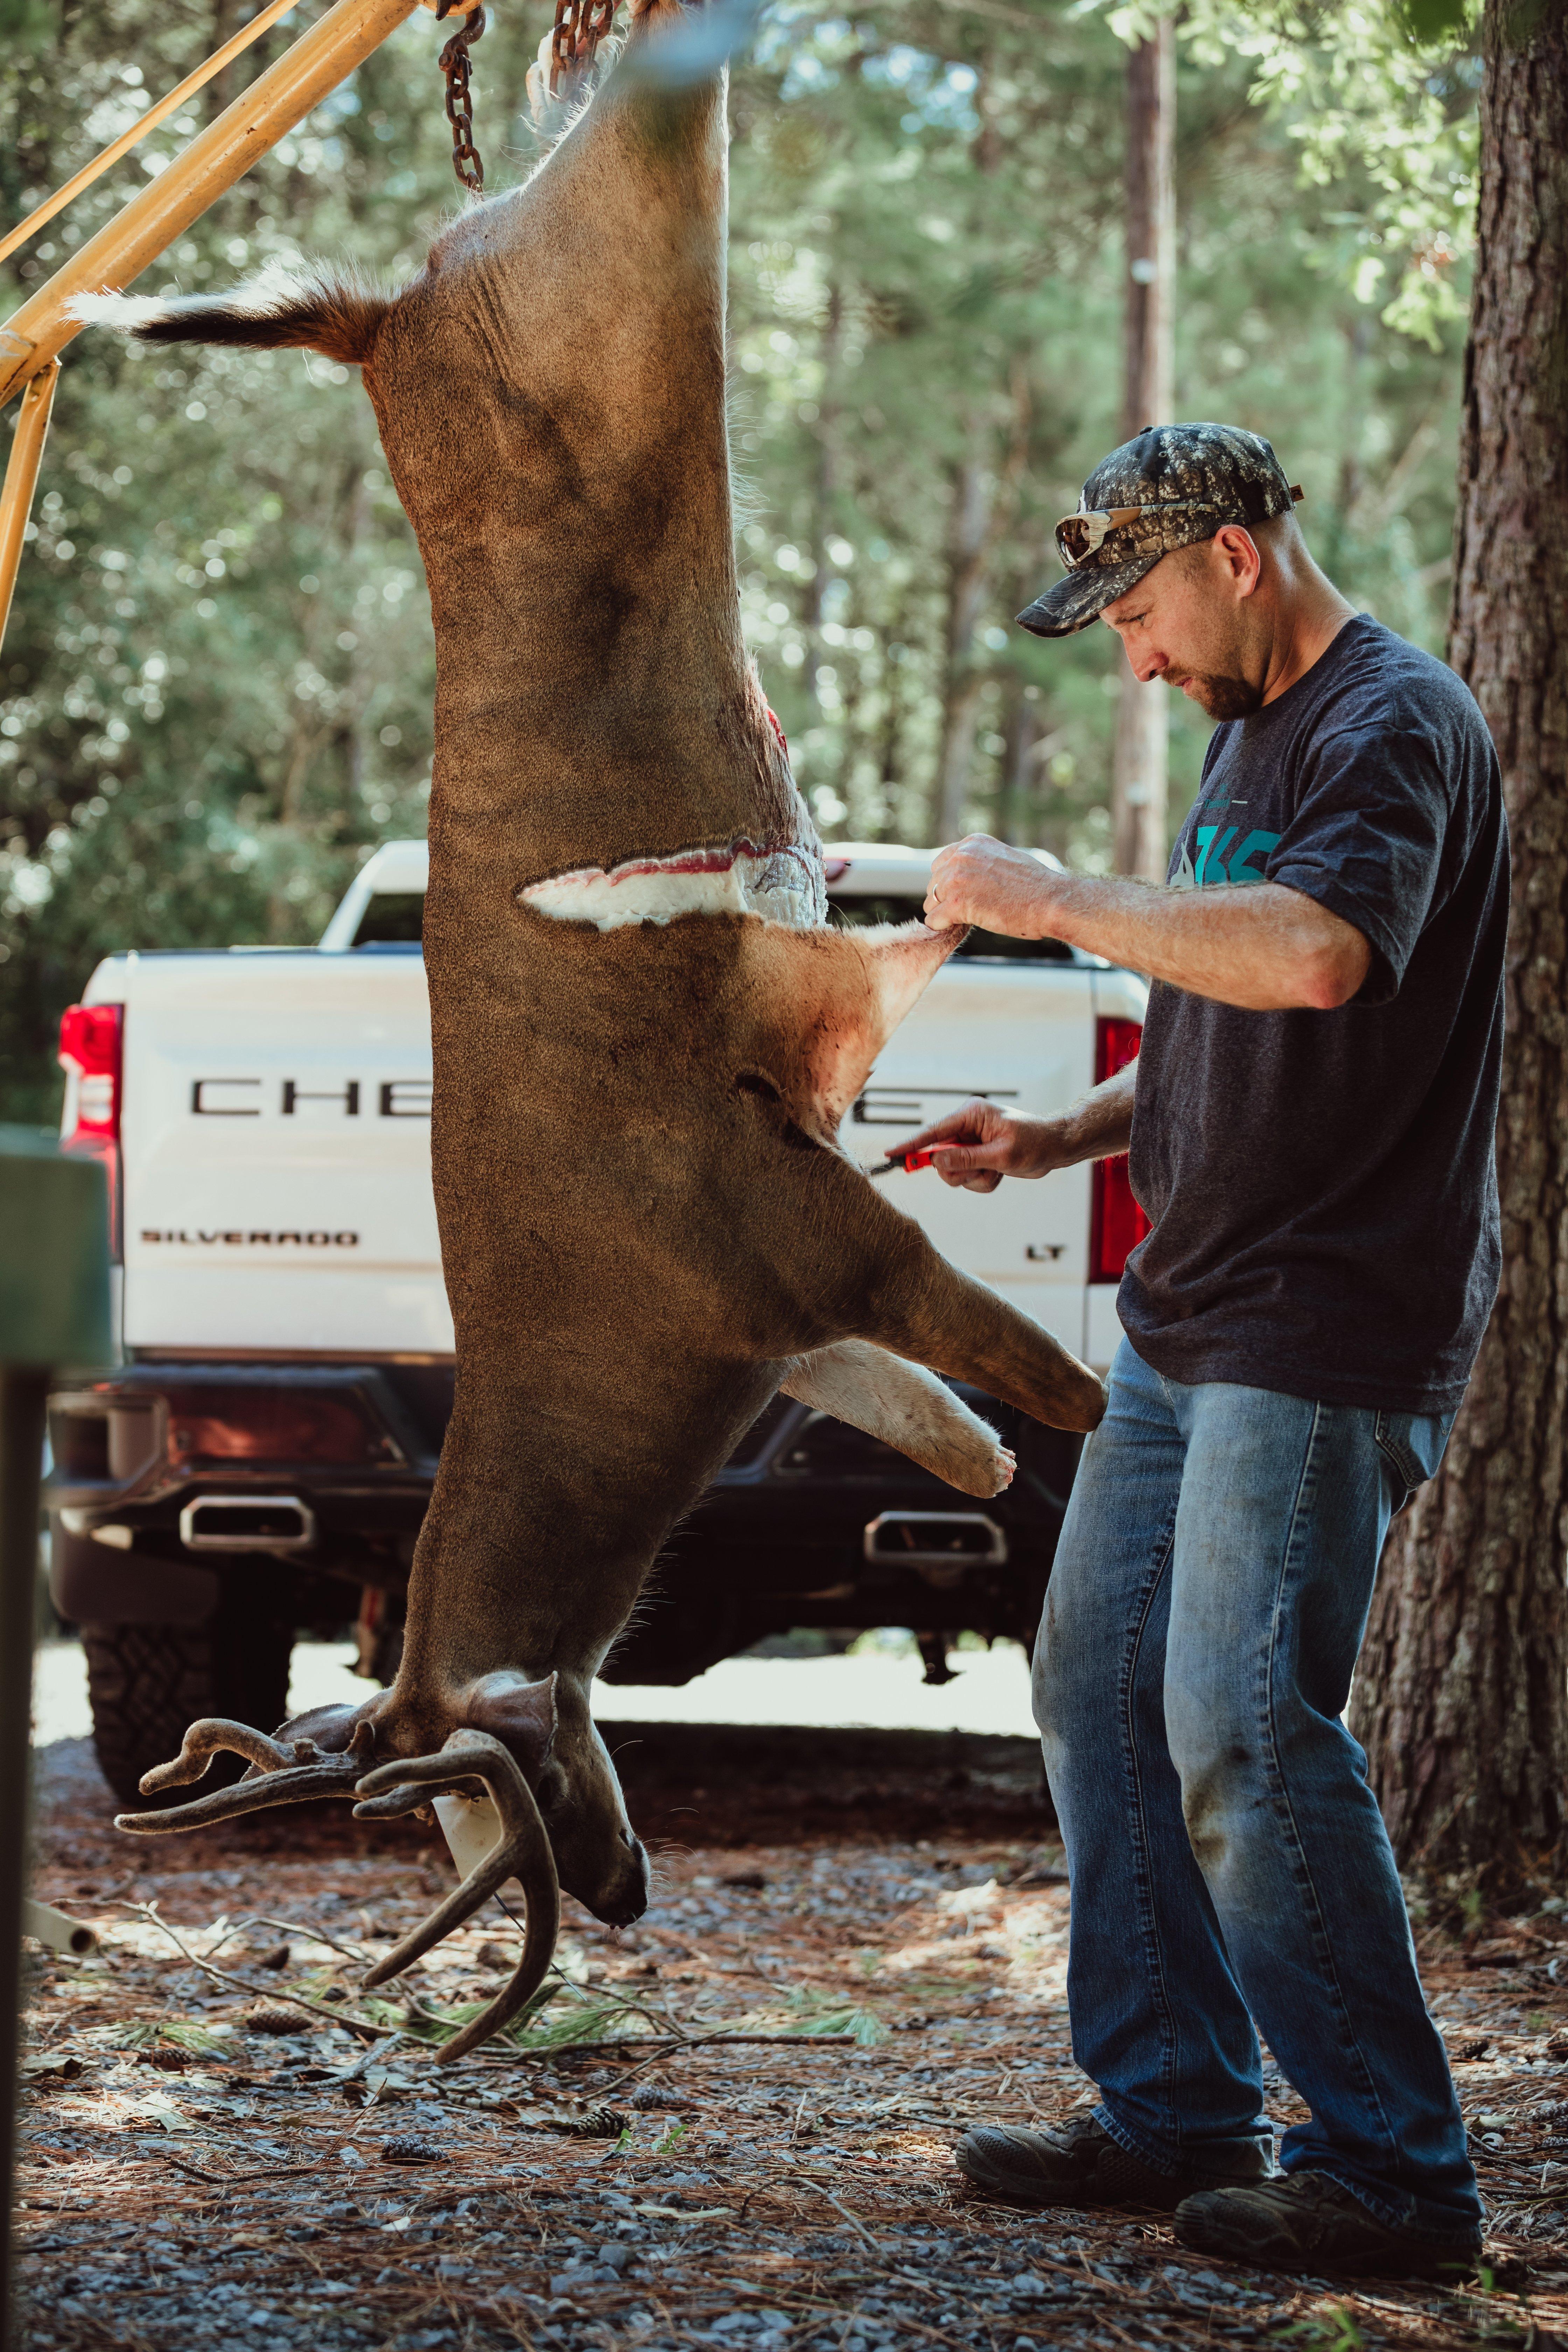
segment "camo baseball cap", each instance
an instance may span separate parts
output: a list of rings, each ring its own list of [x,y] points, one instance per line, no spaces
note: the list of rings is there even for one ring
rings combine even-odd
[[[1269,442],[1241,428],[1209,422],[1146,428],[1103,460],[1085,483],[1078,512],[1057,524],[1057,544],[1068,572],[1017,616],[1020,625],[1040,636],[1063,636],[1088,626],[1111,603],[1131,591],[1168,552],[1207,540],[1226,524],[1257,525],[1289,510],[1303,491],[1289,483]]]

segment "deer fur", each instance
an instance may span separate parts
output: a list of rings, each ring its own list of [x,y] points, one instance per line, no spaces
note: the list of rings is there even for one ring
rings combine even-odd
[[[779,1386],[888,1439],[972,1495],[999,1492],[1013,1466],[993,1433],[922,1367],[963,1379],[1057,1426],[1088,1430],[1103,1411],[1101,1382],[1027,1318],[947,1262],[841,1151],[837,1129],[887,1038],[956,942],[917,923],[869,932],[827,927],[820,847],[742,642],[732,536],[725,352],[726,116],[722,77],[673,89],[621,63],[521,190],[472,206],[437,238],[418,278],[394,295],[331,276],[194,299],[93,299],[82,312],[150,340],[306,346],[358,364],[428,576],[438,667],[425,940],[434,1054],[433,1176],[458,1356],[455,1409],[412,1570],[405,1655],[395,1686],[360,1707],[379,1759],[430,1755],[459,1727],[497,1737],[521,1762],[547,1825],[562,1883],[604,1920],[628,1922],[646,1906],[648,1868],[589,1711],[589,1690],[667,1538]],[[626,61],[682,18],[678,0],[635,0]],[[310,1721],[321,1748],[342,1749],[349,1731]]]

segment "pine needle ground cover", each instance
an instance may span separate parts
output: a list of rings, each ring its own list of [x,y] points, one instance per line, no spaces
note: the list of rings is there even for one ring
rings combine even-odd
[[[970,2120],[1058,2118],[1088,2093],[1068,2053],[1064,2002],[1068,1895],[1029,1745],[908,1735],[740,1734],[645,1726],[624,1760],[634,1813],[658,1848],[656,1899],[645,1921],[616,1936],[571,1906],[555,1979],[510,2039],[446,2073],[430,2055],[513,1963],[515,1935],[500,1912],[444,1945],[381,2000],[359,1994],[359,1972],[450,1883],[445,1852],[413,1827],[368,1829],[327,1808],[150,1849],[119,1839],[86,1742],[44,1750],[37,1890],[99,1929],[100,1953],[79,1966],[36,1954],[28,2004],[22,2210],[25,2342],[32,2352],[163,2352],[224,2345],[422,2352],[422,2347],[754,2347],[857,2352],[903,2347],[1101,2347],[1269,2344],[1314,2347],[1568,2344],[1568,1933],[1556,1912],[1421,1936],[1426,1981],[1451,2049],[1491,2212],[1490,2270],[1471,2288],[1362,2286],[1216,2269],[1180,2249],[1160,2219],[991,2208],[967,2193],[951,2152]],[[1271,2068],[1269,2108],[1281,2126],[1300,2109]]]

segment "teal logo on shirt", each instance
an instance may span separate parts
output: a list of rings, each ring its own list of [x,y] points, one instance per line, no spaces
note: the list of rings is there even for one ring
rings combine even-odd
[[[1177,868],[1171,877],[1170,887],[1194,888],[1260,883],[1267,878],[1260,863],[1282,838],[1278,833],[1255,828],[1243,834],[1241,826],[1212,824],[1196,825],[1191,843],[1181,844]]]

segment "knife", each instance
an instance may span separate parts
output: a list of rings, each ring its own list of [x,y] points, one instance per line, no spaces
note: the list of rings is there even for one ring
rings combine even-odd
[[[934,1154],[931,1150],[921,1150],[900,1157],[889,1159],[880,1163],[867,1169],[865,1172],[870,1177],[878,1178],[895,1171],[910,1172],[932,1164]]]

